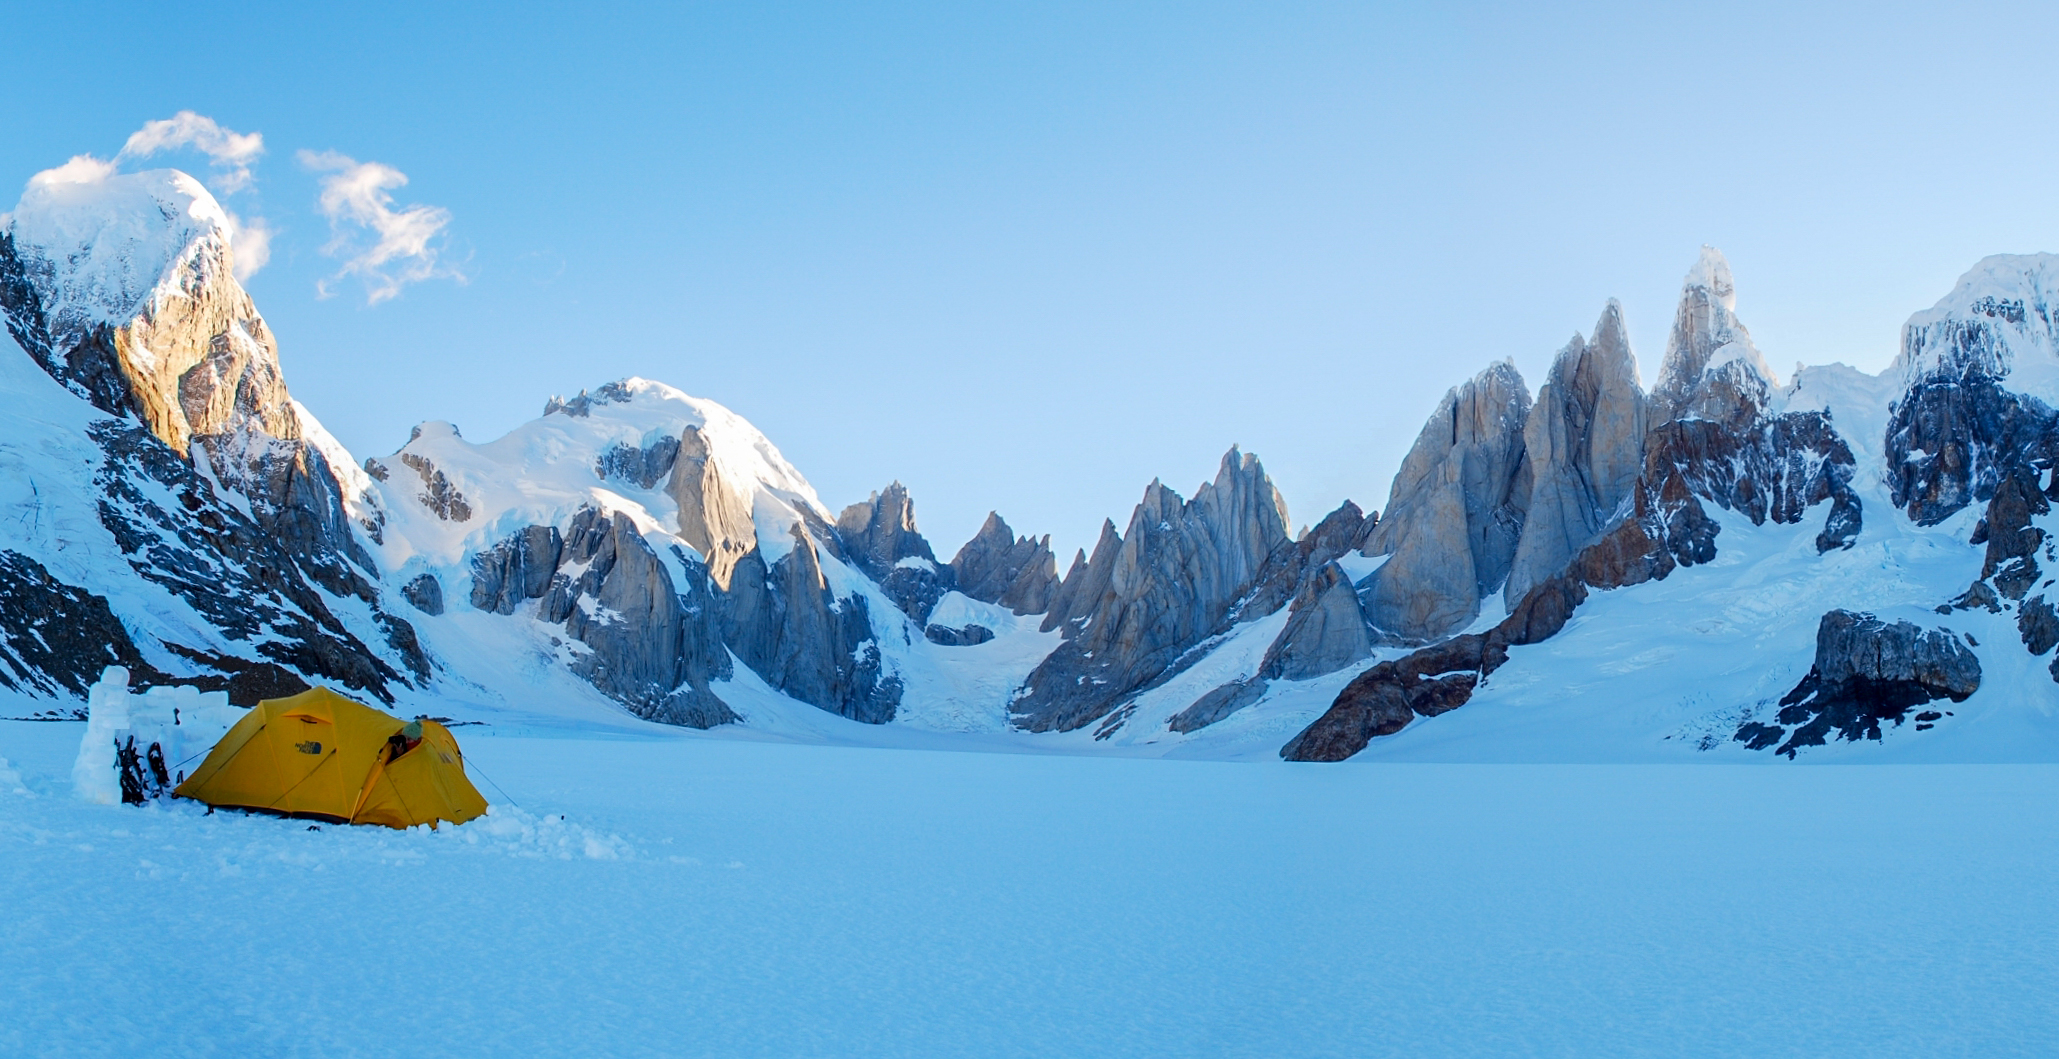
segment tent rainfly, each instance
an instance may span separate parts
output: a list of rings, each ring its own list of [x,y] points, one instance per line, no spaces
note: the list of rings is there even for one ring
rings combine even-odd
[[[219,807],[233,807],[354,824],[379,824],[400,829],[440,821],[462,823],[485,813],[488,804],[466,778],[457,741],[443,725],[423,717],[407,722],[322,687],[288,697],[262,701],[230,729],[174,794]]]

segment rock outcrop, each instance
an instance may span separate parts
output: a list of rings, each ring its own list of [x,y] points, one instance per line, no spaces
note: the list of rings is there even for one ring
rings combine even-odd
[[[791,529],[792,550],[767,568],[761,551],[749,552],[736,564],[728,590],[717,593],[716,602],[724,639],[742,660],[769,683],[801,701],[854,720],[881,725],[893,719],[903,691],[903,681],[886,668],[865,597],[857,595],[838,597],[827,581],[817,541],[796,525]]]
[[[682,551],[671,557],[686,579],[681,585],[626,515],[588,508],[577,513],[564,533],[552,526],[530,526],[474,556],[470,602],[477,609],[508,615],[533,599],[536,619],[563,626],[567,637],[585,647],[569,653],[570,668],[640,717],[704,729],[736,718],[707,685],[731,674],[704,565]]]
[[[737,561],[757,547],[751,497],[742,484],[727,482],[718,463],[711,460],[708,446],[699,429],[686,428],[667,483],[667,491],[678,507],[678,534],[704,557],[716,587],[727,588]]]
[[[867,501],[846,507],[837,519],[836,530],[845,558],[881,586],[882,592],[915,622],[924,623],[940,598],[954,586],[954,571],[937,563],[931,548],[917,528],[912,500],[901,482],[895,481],[882,492],[873,493]]]
[[[957,590],[974,599],[1003,606],[1022,616],[1046,612],[1060,583],[1049,538],[1014,537],[1007,523],[996,513],[991,512],[979,530],[949,562]]]
[[[1288,622],[1259,667],[1259,675],[1265,679],[1303,680],[1336,671],[1371,655],[1370,633],[1353,586],[1336,562],[1327,562],[1305,579],[1291,606]]]
[[[934,624],[928,624],[925,629],[925,638],[930,642],[941,646],[954,647],[974,646],[993,640],[994,634],[992,630],[982,625],[972,624],[957,628]]]
[[[1212,690],[1168,721],[1173,732],[1193,732],[1223,719],[1262,698],[1271,680],[1306,680],[1347,667],[1370,655],[1371,633],[1354,587],[1334,560],[1360,547],[1378,522],[1377,514],[1366,516],[1348,500],[1296,540],[1276,547],[1259,576],[1257,584],[1233,609],[1227,621],[1232,624],[1273,614],[1283,605],[1292,607],[1288,620],[1271,645],[1256,674]]]
[[[1736,295],[1732,273],[1722,253],[1705,245],[1697,262],[1685,277],[1658,382],[1653,389],[1651,418],[1654,428],[1681,419],[1699,419],[1744,428],[1756,419],[1779,382],[1735,313]]]
[[[402,596],[415,608],[431,616],[444,614],[445,606],[441,582],[433,573],[422,573],[409,580],[402,587]]]
[[[1387,510],[1365,545],[1365,555],[1390,557],[1363,589],[1364,611],[1379,630],[1407,642],[1430,641],[1464,627],[1478,615],[1480,599],[1500,588],[1510,571],[1522,533],[1531,489],[1530,466],[1525,456],[1524,431],[1532,403],[1527,389],[1514,365],[1502,361],[1449,392],[1424,427],[1395,477]]]
[[[1861,503],[1849,483],[1856,460],[1823,411],[1773,414],[1768,410],[1777,381],[1735,314],[1735,290],[1727,263],[1719,252],[1705,246],[1700,261],[1686,279],[1659,382],[1653,393],[1652,428],[1644,443],[1645,481],[1662,482],[1677,473],[1695,495],[1746,515],[1754,522],[1798,523],[1808,509],[1825,500],[1834,501],[1816,543],[1819,552],[1852,545],[1862,526]]]
[[[1457,636],[1398,659],[1374,665],[1345,686],[1329,709],[1279,751],[1285,760],[1333,762],[1352,757],[1374,739],[1398,732],[1417,716],[1434,717],[1463,705],[1481,681],[1507,661],[1509,647],[1540,642],[1559,632],[1586,595],[1586,587],[1573,577],[1556,577],[1536,585],[1504,620],[1486,633]]]
[[[1886,446],[1892,498],[1919,525],[1933,525],[1973,502],[1986,502],[2014,466],[2047,463],[2059,454],[2059,419],[2048,403],[2052,396],[2012,392],[2004,383],[2020,368],[2047,377],[2059,359],[2059,255],[1998,255],[1979,262],[1936,306],[1911,318],[1902,331],[1901,349],[1891,370],[1902,380],[1903,393],[1892,406]]]
[[[1108,525],[1090,563],[1074,565],[1081,585],[1065,584],[1044,626],[1061,627],[1066,638],[1027,678],[1011,706],[1015,725],[1031,731],[1072,730],[1102,719],[1135,694],[1175,671],[1184,653],[1225,626],[1235,604],[1254,587],[1274,549],[1290,543],[1284,503],[1256,459],[1233,448],[1225,455],[1216,477],[1188,501],[1154,480],[1119,540]]]
[[[1832,735],[1848,741],[1881,739],[1883,720],[1899,726],[1911,709],[1942,698],[1961,703],[1981,686],[1980,663],[1959,636],[1948,629],[1922,629],[1908,622],[1886,623],[1869,614],[1836,609],[1825,614],[1819,624],[1815,661],[1809,673],[1781,701],[1775,724],[1752,722],[1739,727],[1734,738],[1754,750],[1770,747],[1792,759],[1800,748],[1824,745]]]

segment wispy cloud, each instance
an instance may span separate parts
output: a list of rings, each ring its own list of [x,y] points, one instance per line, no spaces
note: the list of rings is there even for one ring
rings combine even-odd
[[[264,152],[262,133],[238,133],[223,127],[210,118],[186,109],[169,118],[148,122],[128,138],[115,160],[117,164],[125,160],[146,158],[163,151],[191,148],[207,155],[215,171],[213,185],[223,194],[232,194],[249,186],[254,178],[252,168]]]
[[[465,279],[455,267],[439,263],[443,233],[452,217],[445,208],[416,204],[396,209],[390,191],[405,186],[409,179],[398,169],[376,162],[361,162],[334,151],[317,152],[302,150],[297,156],[302,166],[323,174],[318,203],[331,228],[332,237],[322,252],[343,262],[339,272],[317,284],[322,297],[332,296],[335,284],[352,275],[365,285],[368,306],[396,297],[405,285],[434,278]]]

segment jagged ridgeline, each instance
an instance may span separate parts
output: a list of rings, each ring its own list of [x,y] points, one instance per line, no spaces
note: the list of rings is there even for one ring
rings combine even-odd
[[[272,334],[233,275],[226,215],[190,177],[165,171],[79,181],[40,176],[0,224],[0,382],[14,411],[0,444],[0,684],[61,706],[76,701],[105,664],[125,664],[141,683],[225,688],[240,703],[318,682],[415,703],[828,733],[847,722],[997,733],[1085,749],[1336,760],[1379,748],[1586,738],[1641,752],[1799,753],[1848,744],[2016,738],[2053,699],[2059,624],[2046,576],[2059,380],[2048,256],[1989,258],[1905,329],[1900,358],[1878,377],[1833,364],[1778,380],[1740,321],[1728,263],[1707,249],[1686,277],[1656,384],[1645,390],[1617,303],[1557,353],[1534,394],[1510,361],[1494,363],[1444,396],[1399,467],[1383,515],[1346,501],[1299,533],[1258,458],[1234,448],[1189,498],[1154,480],[1131,515],[1061,569],[1047,536],[1018,535],[997,512],[946,562],[918,530],[915,501],[899,482],[835,510],[754,426],[721,405],[634,377],[545,404],[540,418],[479,444],[444,422],[423,423],[396,453],[355,461],[288,395]],[[1998,670],[2038,678],[2012,700],[1980,689]]]

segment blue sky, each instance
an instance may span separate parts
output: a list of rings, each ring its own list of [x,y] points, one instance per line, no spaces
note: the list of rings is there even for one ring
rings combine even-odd
[[[395,450],[416,421],[447,418],[481,441],[539,413],[545,398],[636,373],[728,404],[760,425],[835,507],[900,478],[936,548],[947,557],[991,509],[1070,550],[1128,512],[1153,476],[1189,495],[1233,442],[1259,454],[1304,524],[1347,498],[1379,508],[1397,463],[1442,391],[1495,359],[1511,358],[1535,387],[1556,348],[1621,297],[1648,382],[1655,374],[1677,284],[1704,241],[1726,250],[1738,277],[1740,314],[1776,369],[1839,359],[1875,371],[1893,355],[1900,325],[1985,253],[2059,249],[2049,54],[2059,15],[2035,5],[721,5],[222,5],[14,5],[7,14],[9,102],[0,109],[0,183],[85,153],[111,158],[144,123],[189,110],[265,140],[252,185],[223,201],[273,231],[270,260],[248,285],[278,335],[291,389],[360,457]],[[335,153],[406,174],[390,205],[447,211],[431,275],[378,302],[324,250],[332,236],[302,151]],[[149,160],[207,174],[205,156],[172,152]]]

